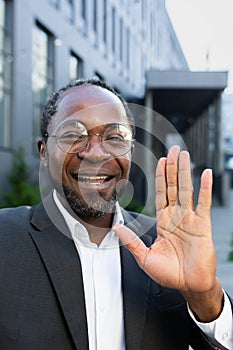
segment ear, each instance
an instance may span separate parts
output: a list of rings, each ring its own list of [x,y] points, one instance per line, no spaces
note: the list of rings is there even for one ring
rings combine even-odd
[[[41,160],[44,166],[47,167],[48,163],[48,156],[46,144],[44,140],[42,139],[40,139],[37,144],[38,149],[40,157]]]

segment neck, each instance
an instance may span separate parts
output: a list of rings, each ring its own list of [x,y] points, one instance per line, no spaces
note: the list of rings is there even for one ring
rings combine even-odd
[[[111,228],[113,219],[113,214],[108,214],[107,216],[100,218],[96,219],[84,218],[78,216],[78,220],[84,225],[88,232],[90,241],[93,243],[97,244],[99,246]]]
[[[112,225],[114,213],[109,213],[103,216],[96,218],[83,216],[74,212],[70,206],[68,204],[66,200],[61,196],[58,194],[59,200],[69,213],[72,216],[76,219],[87,229],[89,236],[89,238],[91,242],[96,244],[99,246],[104,238],[112,227]]]

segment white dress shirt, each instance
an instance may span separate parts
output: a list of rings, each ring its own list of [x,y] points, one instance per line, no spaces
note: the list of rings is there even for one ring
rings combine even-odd
[[[89,350],[125,350],[125,346],[123,308],[123,299],[121,287],[121,265],[120,258],[119,239],[113,231],[109,231],[99,246],[91,242],[86,228],[79,222],[72,217],[60,202],[54,190],[54,199],[57,206],[64,218],[70,231],[79,254],[82,268],[87,319],[89,344]],[[220,344],[229,350],[233,350],[233,322],[231,306],[229,299],[224,292],[225,299],[223,311],[217,320],[210,323],[199,323],[188,306],[189,313],[195,322],[209,338],[213,340],[214,345]],[[125,224],[123,218],[118,202],[116,203],[116,210],[113,223]]]
[[[231,350],[233,350],[233,324],[232,311],[230,301],[228,297],[224,291],[224,307],[222,312],[219,317],[219,318],[212,322],[208,323],[204,323],[198,322],[189,307],[188,306],[188,310],[191,316],[196,323],[202,330],[210,339],[213,339],[213,345],[214,345],[218,346],[219,344],[223,345],[226,349]]]
[[[122,291],[120,253],[119,244],[119,240],[115,233],[111,231],[107,234],[99,246],[91,242],[87,231],[85,227],[71,216],[61,204],[55,192],[54,193],[54,200],[66,221],[79,254],[82,268],[88,331],[89,350],[125,350],[124,322],[123,309],[123,300]],[[116,208],[116,212],[114,218],[114,223],[124,224],[123,218],[118,202]]]

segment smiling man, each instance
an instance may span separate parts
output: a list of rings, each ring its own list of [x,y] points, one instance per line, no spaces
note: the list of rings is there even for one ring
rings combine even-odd
[[[41,130],[44,140],[39,141],[39,148],[41,159],[48,168],[51,179],[59,199],[66,209],[83,220],[85,225],[89,225],[89,232],[90,240],[99,244],[111,226],[113,213],[118,195],[122,190],[128,179],[133,148],[133,135],[134,131],[133,120],[129,110],[125,108],[119,97],[106,88],[93,84],[84,84],[66,90],[59,99],[56,117],[51,119],[50,123],[46,126],[47,118],[47,113],[44,121],[45,129]],[[96,225],[100,226],[100,230],[96,232]]]
[[[49,182],[53,187],[38,206],[0,210],[0,257],[1,261],[0,316],[0,348],[6,350],[49,349],[110,350],[187,350],[190,344],[194,349],[233,349],[233,334],[231,301],[223,291],[216,275],[216,257],[212,239],[210,214],[212,179],[211,171],[207,170],[202,174],[198,205],[194,210],[192,201],[193,195],[189,154],[173,145],[166,158],[159,159],[156,174],[156,196],[157,226],[152,218],[134,213],[129,213],[120,207],[118,201],[120,195],[126,188],[134,146],[134,120],[126,102],[110,87],[102,82],[94,80],[78,80],[68,85],[52,95],[45,108],[41,123],[41,139],[38,143],[42,169],[40,176],[45,183]]]

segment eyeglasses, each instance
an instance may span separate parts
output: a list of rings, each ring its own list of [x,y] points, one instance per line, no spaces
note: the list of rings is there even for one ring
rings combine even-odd
[[[46,138],[50,137],[54,137],[56,141],[57,145],[63,152],[71,154],[75,154],[80,152],[84,150],[89,144],[89,140],[90,136],[96,136],[101,138],[101,142],[100,144],[104,151],[111,155],[115,157],[121,156],[129,152],[132,146],[133,141],[134,142],[132,130],[128,126],[121,124],[109,124],[105,129],[103,134],[88,133],[87,129],[81,122],[74,120],[63,123],[57,130],[55,134],[50,135],[47,133],[43,135]]]

